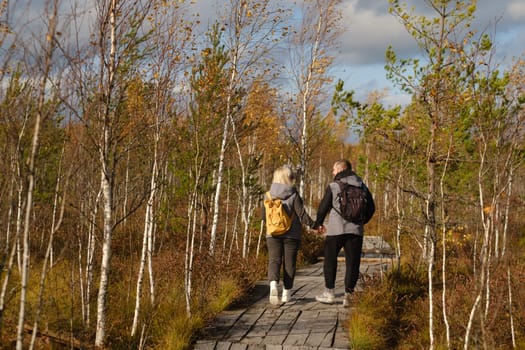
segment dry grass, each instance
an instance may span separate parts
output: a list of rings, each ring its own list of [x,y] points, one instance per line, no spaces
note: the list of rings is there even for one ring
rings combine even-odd
[[[359,295],[355,310],[349,320],[349,336],[354,349],[422,349],[430,344],[428,327],[429,303],[427,291],[426,271],[414,269],[405,264],[401,269],[388,272],[384,281],[374,280],[367,283],[364,291]],[[519,287],[525,279],[525,265],[522,257],[517,257],[510,263],[504,259],[494,262],[491,271],[488,304],[486,297],[486,287],[482,291],[482,302],[474,316],[469,342],[469,348],[482,348],[499,349],[524,348],[525,308],[520,301],[525,298],[525,290]],[[434,284],[434,344],[436,349],[463,348],[467,324],[479,286],[478,281],[468,269],[456,266],[459,261],[472,264],[464,255],[448,261],[451,265],[447,274],[446,304],[447,318],[450,328],[450,348],[447,343],[442,304],[442,284],[437,270]],[[513,298],[512,317],[514,324],[514,348],[510,324],[510,314],[507,275],[507,269],[510,265],[510,269]]]
[[[404,335],[413,332],[417,327],[408,316],[411,305],[424,296],[422,288],[424,281],[420,272],[403,268],[399,270],[391,270],[383,281],[374,278],[368,282],[364,291],[355,298],[358,302],[355,309],[351,314],[349,321],[349,337],[352,348],[357,350],[396,348],[400,343]]]

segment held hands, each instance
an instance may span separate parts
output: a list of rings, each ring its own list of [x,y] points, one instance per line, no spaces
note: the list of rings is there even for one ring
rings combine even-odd
[[[326,228],[323,225],[313,228],[312,229],[315,233],[320,234],[324,234],[326,232]]]

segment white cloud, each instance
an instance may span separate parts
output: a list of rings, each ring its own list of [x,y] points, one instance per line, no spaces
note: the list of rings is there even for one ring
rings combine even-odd
[[[343,22],[345,26],[345,31],[341,38],[341,45],[340,52],[336,54],[337,76],[345,81],[345,87],[350,90],[355,90],[358,95],[365,96],[369,91],[381,90],[385,87],[391,87],[390,82],[386,80],[384,71],[385,51],[390,44],[398,56],[407,58],[417,56],[420,52],[414,40],[406,31],[404,27],[393,15],[388,13],[388,1],[352,0],[343,0]],[[493,38],[498,59],[503,64],[510,62],[513,57],[517,57],[524,54],[525,44],[525,0],[478,0],[473,27],[479,35],[486,32]],[[435,15],[426,2],[419,0],[406,0],[408,8],[414,6],[416,14],[431,16]],[[394,94],[392,100],[396,100],[400,97]]]
[[[407,51],[412,54],[416,53],[415,45],[404,28],[393,16],[389,14],[386,8],[382,8],[380,13],[375,9],[359,9],[357,0],[352,0],[347,2],[343,11],[343,19],[346,29],[341,39],[342,43],[342,52],[339,61],[343,60],[351,64],[369,64],[384,63],[385,52],[388,46],[392,45],[396,50]]]
[[[525,3],[523,0],[521,1],[516,1],[512,2],[507,5],[507,12],[513,20],[521,20],[525,19]]]

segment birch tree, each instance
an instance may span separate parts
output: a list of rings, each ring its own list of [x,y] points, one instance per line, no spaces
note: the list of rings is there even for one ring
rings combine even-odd
[[[100,57],[103,58],[107,67],[102,66],[99,87],[99,91],[103,92],[101,104],[98,114],[98,119],[101,123],[101,141],[99,147],[101,186],[104,210],[103,221],[102,257],[99,287],[97,301],[97,316],[95,346],[100,347],[104,346],[106,335],[107,303],[107,297],[109,282],[110,265],[113,230],[113,209],[114,205],[113,198],[114,172],[114,161],[111,144],[112,121],[115,117],[115,109],[111,107],[113,101],[116,97],[116,84],[115,77],[117,66],[117,21],[119,12],[118,8],[119,0],[112,0],[99,3],[99,13],[101,41],[105,46],[108,39],[109,53],[104,45],[100,47]],[[106,37],[106,31],[109,32],[109,38]]]
[[[213,196],[212,181],[213,168],[217,165],[217,160],[219,152],[215,141],[221,137],[221,126],[225,113],[225,93],[228,79],[226,67],[228,60],[228,53],[221,41],[221,33],[218,24],[214,24],[207,34],[203,49],[200,53],[197,63],[193,68],[190,79],[191,97],[189,107],[188,124],[181,132],[184,138],[189,140],[189,148],[185,151],[188,161],[189,176],[188,185],[188,197],[186,243],[184,269],[184,285],[187,316],[192,316],[193,272],[194,254],[196,243],[200,242],[196,237],[199,232],[207,229],[209,218],[209,208],[208,203]]]
[[[10,79],[3,97],[2,106],[2,117],[7,119],[1,119],[4,125],[2,137],[5,142],[4,154],[6,158],[2,161],[10,171],[6,173],[12,179],[7,185],[10,191],[7,198],[8,206],[6,221],[6,236],[1,238],[4,245],[1,258],[3,268],[0,273],[2,277],[2,287],[0,291],[0,330],[3,323],[4,312],[6,305],[6,298],[9,298],[8,291],[8,286],[19,250],[22,227],[22,218],[24,203],[23,195],[25,186],[23,160],[21,156],[27,146],[27,128],[31,115],[27,106],[27,101],[32,101],[31,96],[33,89],[29,82],[22,83],[22,72],[16,71]],[[10,116],[17,116],[18,118],[8,118]],[[20,272],[20,263],[18,266]]]
[[[141,106],[148,108],[145,112],[148,116],[153,127],[152,159],[149,190],[144,219],[144,227],[142,248],[139,269],[137,278],[135,308],[131,332],[131,336],[135,336],[137,330],[141,304],[141,297],[145,266],[147,265],[150,288],[149,292],[151,305],[155,304],[155,287],[153,265],[153,259],[155,240],[155,232],[157,228],[157,211],[160,199],[161,170],[165,165],[167,158],[163,149],[161,141],[166,138],[166,127],[175,110],[173,93],[179,80],[178,75],[182,69],[183,62],[181,58],[192,34],[190,22],[183,20],[184,12],[175,4],[166,3],[154,7],[151,19],[153,30],[151,38],[154,42],[154,50],[151,54],[152,78],[152,101],[150,106]],[[142,103],[148,104],[142,99]]]
[[[258,65],[273,45],[272,41],[276,39],[281,32],[278,27],[282,20],[283,10],[269,0],[229,0],[228,4],[225,9],[224,19],[226,27],[225,42],[229,57],[228,68],[228,82],[225,98],[225,114],[223,122],[218,165],[217,164],[215,192],[213,200],[213,209],[209,251],[213,255],[215,250],[219,218],[222,186],[224,180],[225,158],[227,151],[229,138],[232,132],[231,128],[239,128],[238,121],[241,109],[238,93],[244,88],[249,87],[257,69]],[[245,224],[244,238],[247,234],[246,225],[248,218],[248,207],[246,184],[246,170],[243,159],[239,159],[241,165],[242,189],[241,210]]]
[[[477,164],[477,181],[479,217],[482,229],[481,246],[478,257],[480,264],[478,272],[475,276],[476,282],[475,298],[471,308],[465,332],[464,349],[469,347],[472,332],[476,316],[478,316],[483,344],[487,345],[488,341],[485,337],[489,314],[491,309],[493,287],[491,281],[494,264],[494,260],[498,261],[501,257],[500,234],[507,219],[508,211],[503,209],[508,201],[505,197],[510,195],[512,187],[513,175],[515,169],[521,165],[524,159],[519,155],[522,151],[524,122],[522,110],[523,101],[515,98],[512,93],[508,94],[514,88],[509,85],[510,79],[508,73],[500,77],[489,59],[493,54],[491,41],[485,34],[479,42],[480,54],[486,64],[472,72],[469,80],[471,89],[469,93],[474,97],[473,114],[473,126],[476,137],[474,138],[478,153]],[[509,288],[509,299],[513,293]],[[511,325],[513,316],[509,313]],[[512,310],[512,303],[508,306]]]
[[[290,130],[290,137],[294,145],[302,174],[299,181],[299,193],[304,197],[305,181],[308,176],[307,171],[312,150],[311,149],[312,133],[315,128],[314,119],[320,111],[320,107],[325,96],[323,92],[326,85],[331,82],[329,68],[333,60],[331,53],[336,47],[336,41],[341,32],[341,23],[340,0],[305,0],[299,10],[301,21],[298,28],[294,28],[294,32],[290,36],[289,64],[294,96],[294,110],[300,111],[296,118],[295,130]]]
[[[98,60],[98,73],[96,77],[97,84],[94,102],[90,107],[89,120],[85,113],[79,115],[82,121],[88,126],[93,144],[98,153],[98,163],[100,167],[100,183],[103,212],[102,235],[102,251],[100,267],[100,276],[97,300],[97,316],[95,346],[103,347],[106,339],[108,307],[107,303],[111,262],[113,234],[116,226],[123,220],[115,217],[115,187],[117,179],[117,166],[122,154],[125,154],[125,148],[121,143],[129,129],[126,128],[126,117],[121,108],[130,84],[144,55],[142,44],[148,33],[144,29],[143,25],[146,17],[149,13],[151,2],[139,2],[123,0],[109,0],[96,3],[96,10],[97,18],[95,23],[97,48],[98,52],[91,59]],[[139,134],[140,130],[132,130]]]
[[[16,349],[21,350],[23,346],[23,337],[27,299],[26,299],[28,283],[30,247],[29,243],[31,227],[31,219],[33,207],[33,198],[35,186],[36,156],[40,140],[40,131],[43,121],[52,110],[45,107],[46,101],[46,96],[48,96],[47,85],[50,78],[53,57],[55,50],[55,39],[57,23],[58,0],[46,5],[46,27],[45,38],[41,38],[42,48],[41,55],[43,63],[38,72],[39,80],[38,85],[35,89],[37,98],[35,116],[33,127],[31,145],[28,157],[26,161],[28,166],[27,185],[24,214],[22,237],[23,256],[22,261],[20,303],[18,319]]]
[[[470,313],[465,328],[464,349],[468,348],[474,321],[478,319],[480,323],[482,343],[487,344],[484,336],[491,295],[490,279],[493,254],[491,247],[497,246],[498,236],[493,231],[503,188],[507,188],[505,174],[510,168],[512,155],[515,151],[515,125],[509,120],[515,120],[515,116],[509,117],[508,111],[513,110],[501,96],[506,82],[505,75],[500,76],[491,59],[493,55],[489,36],[483,33],[477,38],[471,26],[476,8],[475,3],[459,1],[427,1],[436,17],[418,16],[397,1],[391,1],[391,11],[406,28],[422,49],[421,58],[409,59],[398,59],[392,49],[387,50],[387,70],[390,78],[403,89],[415,96],[417,118],[425,125],[421,141],[425,141],[425,178],[426,188],[418,191],[424,200],[424,242],[423,251],[427,268],[429,299],[428,319],[429,325],[429,349],[436,347],[434,316],[434,273],[438,244],[437,228],[442,227],[442,276],[443,287],[441,300],[447,347],[453,347],[447,311],[447,273],[447,248],[445,240],[452,209],[446,193],[461,192],[460,183],[453,184],[452,167],[456,175],[466,174],[472,163],[457,161],[462,158],[479,165],[477,172],[477,193],[468,193],[473,197],[477,197],[480,221],[484,231],[480,239],[481,248],[473,261],[481,261],[481,267],[474,269],[474,276],[477,281]],[[478,146],[478,156],[472,157],[472,143]],[[498,145],[496,151],[492,145]]]
[[[448,121],[454,117],[454,110],[455,96],[462,95],[457,89],[460,76],[454,67],[460,62],[457,53],[473,36],[473,32],[468,29],[473,17],[475,6],[464,2],[436,1],[428,1],[428,4],[435,14],[434,18],[415,15],[396,0],[390,0],[391,12],[406,28],[423,50],[423,55],[428,64],[420,65],[419,59],[398,60],[392,49],[387,50],[387,65],[390,77],[402,88],[416,96],[428,123],[426,146],[426,188],[424,192],[425,204],[424,210],[425,216],[424,239],[429,248],[425,253],[427,269],[429,301],[428,310],[429,332],[429,348],[433,349],[435,345],[434,326],[434,300],[433,280],[434,276],[438,221],[436,213],[437,201],[438,168],[441,162],[440,152],[444,146],[441,133],[446,129]],[[412,67],[411,75],[404,72],[405,67]]]
[[[46,278],[48,271],[48,263],[52,268],[53,262],[53,257],[52,259],[53,250],[54,236],[61,226],[64,215],[66,199],[65,191],[62,187],[61,179],[62,180],[61,168],[63,152],[62,152],[59,164],[58,178],[56,183],[53,207],[53,212],[49,236],[39,283],[38,303],[36,309],[36,314],[32,330],[31,340],[29,348],[33,349],[35,345],[36,337],[42,312],[42,308]],[[67,183],[63,186],[67,188]],[[68,177],[71,175],[69,171]],[[58,211],[58,218],[57,215],[57,209]],[[59,201],[59,196],[60,198],[60,204]]]

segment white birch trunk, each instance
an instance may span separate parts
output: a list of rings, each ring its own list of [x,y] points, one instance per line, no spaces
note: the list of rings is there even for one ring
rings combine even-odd
[[[136,287],[136,295],[134,315],[131,333],[131,337],[135,336],[138,324],[138,320],[140,309],[143,279],[144,271],[146,263],[148,264],[148,271],[150,278],[150,300],[152,305],[155,299],[154,294],[153,272],[152,263],[152,246],[154,226],[154,203],[156,195],[157,181],[157,143],[154,152],[154,160],[150,184],[150,192],[146,207],[142,248],[140,263]],[[156,135],[156,143],[159,141]]]
[[[435,192],[434,187],[434,169],[433,165],[428,165],[429,169],[428,171],[429,177],[429,188],[426,206],[426,218],[427,222],[425,228],[425,240],[428,250],[427,254],[428,292],[429,312],[428,316],[429,326],[429,340],[430,342],[429,349],[434,349],[435,340],[434,337],[434,311],[433,280],[433,276],[435,264],[435,254],[436,244],[435,237],[436,233],[435,229],[435,215],[433,207],[434,203],[434,196]]]
[[[433,239],[429,243],[429,247],[430,249],[428,257],[428,287],[429,309],[429,313],[428,317],[429,325],[429,338],[430,342],[429,349],[434,349],[434,324],[433,319],[434,319],[433,296],[433,277],[434,263],[435,245]]]
[[[507,269],[507,284],[508,292],[509,312],[510,330],[511,334],[513,347],[515,350],[517,346],[516,343],[516,337],[514,324],[513,309],[512,287],[510,266],[508,266]]]
[[[6,272],[2,284],[2,288],[0,292],[0,328],[3,323],[3,319],[5,304],[5,298],[9,281],[13,267],[17,247],[16,240],[13,240],[11,250],[9,254],[8,262],[6,267],[4,268]]]
[[[147,227],[148,225],[149,207],[146,208],[145,222],[145,226],[143,236],[141,255],[136,287],[135,306],[132,327],[131,332],[131,336],[134,337],[137,329],[141,302],[141,296],[143,280],[144,272],[144,267],[146,263],[146,259],[148,239],[147,232],[148,228]]]
[[[260,229],[258,237],[256,252],[256,257],[257,259],[259,255],[260,247],[263,235],[264,229],[264,221],[261,220],[260,225]]]
[[[485,207],[485,203],[483,187],[483,177],[485,161],[486,149],[486,142],[480,152],[480,163],[478,171],[478,190],[480,209],[480,216],[483,227],[483,234],[482,247],[481,245],[479,260],[481,261],[481,265],[479,269],[479,278],[476,298],[471,310],[465,333],[464,346],[464,350],[468,349],[470,338],[470,333],[472,329],[474,317],[481,301],[483,292],[484,292],[486,280],[485,275],[488,269],[487,265],[488,261],[489,246],[490,218],[486,218]],[[483,329],[483,324],[484,312],[480,314],[481,326]]]
[[[86,306],[87,300],[85,297],[86,290],[85,289],[84,274],[85,272],[83,262],[83,246],[81,237],[83,233],[82,225],[80,225],[80,233],[78,239],[78,255],[77,260],[78,258],[79,288],[80,300],[81,308],[81,312],[82,322],[85,323],[86,321]]]
[[[198,219],[196,207],[198,180],[198,176],[196,176],[195,185],[192,193],[190,194],[188,210],[188,222],[185,255],[185,277],[184,282],[185,291],[186,311],[187,317],[191,317],[192,313],[191,301],[192,291],[192,275],[194,247],[197,221]]]
[[[30,253],[29,248],[29,233],[33,200],[33,194],[35,182],[34,174],[35,168],[35,159],[38,146],[42,115],[41,116],[41,111],[40,107],[36,117],[29,160],[28,177],[28,187],[26,197],[26,201],[24,213],[24,217],[22,237],[22,254],[20,296],[20,302],[18,318],[16,346],[17,350],[22,350],[23,342],[23,330],[25,318],[26,297],[29,269],[29,257]],[[41,108],[43,105],[43,100],[40,106]]]
[[[472,329],[473,322],[476,311],[480,301],[481,301],[481,294],[478,294],[476,298],[470,313],[468,322],[466,328],[464,343],[464,350],[468,350],[469,346],[470,337],[470,333]]]
[[[489,243],[488,244],[489,248],[486,252],[486,258],[485,269],[486,269],[485,276],[485,304],[484,317],[482,318],[486,319],[488,315],[490,307],[491,302],[490,301],[490,297],[491,287],[490,283],[491,275],[491,269],[490,269],[492,257],[492,250],[490,249],[490,232],[494,232],[489,229],[486,235],[486,238],[489,239]]]
[[[101,187],[96,197],[89,227],[86,254],[86,294],[85,292],[86,317],[85,322],[88,327],[91,323],[91,314],[89,302],[93,283],[94,271],[94,263],[96,243],[96,234],[95,236],[96,225],[95,224],[98,213],[98,209],[100,201],[102,197],[102,187]]]
[[[219,162],[217,172],[217,181],[213,204],[213,210],[212,225],[211,229],[209,251],[212,256],[215,250],[219,213],[220,197],[223,179],[224,160],[226,152],[230,121],[233,125],[234,121],[232,115],[231,101],[233,96],[233,91],[237,77],[237,51],[232,56],[232,65],[231,74],[229,80],[226,103],[226,114],[224,122],[220,153],[219,156]]]
[[[111,120],[113,111],[109,110],[103,114],[102,139],[102,144],[100,148],[101,176],[101,185],[103,196],[104,215],[103,232],[102,255],[100,278],[97,300],[97,319],[95,341],[95,346],[100,347],[104,346],[106,336],[107,302],[107,297],[109,282],[110,263],[112,251],[113,217],[113,170],[111,168],[109,156],[111,151],[110,147],[111,137]],[[110,46],[108,76],[107,98],[111,99],[112,87],[114,80],[116,61],[116,26],[117,6],[118,0],[111,0],[109,10]],[[111,108],[108,104],[107,108]]]
[[[450,158],[452,143],[452,138],[449,144],[447,155],[442,174],[440,181],[441,206],[441,217],[442,225],[441,223],[442,233],[442,273],[441,277],[442,281],[442,292],[441,296],[442,306],[442,312],[443,320],[445,327],[446,340],[447,348],[450,349],[450,328],[448,320],[446,298],[447,287],[446,280],[447,282],[446,273],[447,251],[446,240],[447,224],[447,220],[445,210],[445,198],[444,187],[445,177],[447,170]]]
[[[97,318],[96,331],[95,346],[102,347],[105,341],[106,335],[107,303],[107,297],[109,282],[110,262],[112,253],[111,248],[113,228],[112,221],[113,219],[112,212],[113,195],[110,180],[106,174],[107,169],[103,166],[102,177],[102,186],[104,209],[104,233],[102,249],[102,256],[99,287],[97,299]],[[109,137],[107,130],[106,133],[105,131],[106,137]]]
[[[319,159],[318,171],[317,182],[316,187],[317,185],[317,198],[318,200],[322,198],[324,194],[323,193],[323,186],[320,184],[324,184],[323,177],[322,172],[323,174],[322,167],[322,156],[320,156]]]
[[[7,259],[7,267],[4,260],[1,263],[2,267],[2,271],[0,271],[0,277],[5,273],[2,284],[2,287],[0,291],[0,330],[2,326],[3,315],[5,304],[5,298],[7,290],[7,286],[10,278],[13,265],[14,258],[16,251],[16,243],[18,239],[17,232],[14,238],[13,243],[11,243],[11,224],[13,212],[11,204],[9,208],[6,220],[7,220],[6,235],[5,245],[3,253],[3,259]],[[15,161],[12,161],[12,178],[8,196],[7,203],[12,203],[14,199],[14,190],[16,186],[15,179]]]
[[[36,155],[39,145],[40,131],[43,115],[46,92],[46,87],[51,67],[53,53],[55,44],[54,39],[56,31],[57,11],[57,1],[52,4],[52,11],[48,20],[48,29],[45,41],[44,64],[38,92],[38,99],[30,152],[28,160],[28,184],[24,214],[23,232],[22,239],[22,250],[23,248],[20,294],[20,303],[17,328],[16,345],[17,350],[22,350],[23,344],[23,331],[25,319],[26,298],[29,270],[29,257],[30,253],[29,246],[29,238],[30,224],[33,206],[33,193],[35,185],[35,161]]]
[[[195,164],[194,182],[192,191],[189,195],[188,201],[187,218],[188,221],[186,237],[185,259],[184,272],[184,287],[186,306],[186,311],[187,317],[191,317],[192,313],[192,304],[191,306],[192,290],[193,266],[195,243],[195,238],[197,231],[198,213],[197,206],[199,182],[202,166],[202,160],[196,159]]]
[[[60,207],[59,217],[57,222],[55,215],[53,215],[51,226],[51,230],[44,260],[40,278],[38,301],[38,305],[36,312],[29,349],[33,349],[35,342],[42,309],[45,281],[47,274],[47,265],[49,260],[49,267],[52,268],[52,260],[53,242],[54,236],[60,227],[62,222],[65,206],[66,197],[64,193]],[[58,203],[57,199],[60,186],[60,182],[61,170],[59,165],[58,177],[55,192],[55,197],[54,206],[56,207]],[[56,209],[54,208],[52,213],[55,214]]]
[[[227,258],[227,262],[229,265],[231,258],[234,245],[237,250],[239,249],[238,242],[238,224],[237,226],[238,221],[239,209],[238,206],[235,210],[236,215],[235,216],[233,227],[232,237],[230,245],[230,247]]]
[[[230,0],[230,7],[225,15],[228,19],[229,30],[231,35],[228,39],[230,71],[226,93],[226,111],[217,172],[216,176],[217,180],[213,204],[213,212],[209,251],[213,256],[216,244],[222,184],[224,180],[224,161],[229,133],[229,124],[236,125],[232,103],[236,103],[234,100],[239,80],[249,78],[247,70],[259,60],[267,49],[265,39],[271,34],[271,30],[265,33],[259,33],[264,28],[263,24],[272,22],[274,26],[281,20],[265,10],[268,4],[268,0],[260,1],[248,1]],[[242,83],[246,86],[246,82]]]
[[[248,190],[246,184],[246,174],[242,152],[237,136],[237,132],[236,130],[235,123],[231,119],[232,127],[232,132],[236,147],[238,155],[239,161],[239,165],[241,169],[241,197],[239,202],[240,210],[241,220],[243,224],[243,235],[242,254],[242,258],[246,258],[248,253],[249,235],[249,207]]]
[[[17,171],[17,179],[19,179],[17,194],[17,207],[15,236],[15,240],[18,271],[21,273],[21,250],[20,241],[21,233],[23,225],[22,223],[23,211],[25,204],[23,197],[23,191],[22,176],[20,172],[20,166],[18,166],[19,159],[18,154],[20,151],[20,146],[25,130],[29,117],[29,113],[27,113],[24,119],[24,122],[21,130],[18,136],[18,141],[16,149]]]
[[[155,220],[154,207],[152,213],[151,222],[148,234],[148,252],[147,256],[148,270],[149,283],[150,291],[150,303],[153,305],[155,302],[155,296],[156,294],[155,289],[155,285],[153,265],[153,252],[155,244],[155,240],[156,224]]]
[[[396,229],[396,236],[395,247],[397,264],[397,268],[400,269],[401,257],[401,236],[404,213],[400,203],[401,201],[401,182],[402,176],[400,171],[398,178],[398,182],[396,187],[396,191],[395,206],[397,216]]]
[[[126,165],[125,177],[124,188],[124,196],[122,208],[123,213],[122,211],[123,223],[125,227],[127,220],[127,209],[128,197],[129,177],[129,167],[130,153],[129,149],[127,150]]]
[[[228,136],[229,132],[228,130],[229,120],[229,112],[228,110],[226,115],[223,128],[223,132],[219,157],[219,162],[217,172],[217,179],[215,193],[213,203],[213,209],[212,224],[211,228],[210,237],[209,251],[212,256],[215,250],[217,231],[219,216],[219,211],[220,195],[223,179],[224,160],[226,151],[227,141]],[[230,96],[228,96],[227,109],[229,108],[230,104]]]
[[[17,266],[20,274],[22,270],[22,245],[20,244],[20,240],[22,235],[23,225],[24,208],[26,204],[25,199],[23,195],[23,185],[20,183],[18,193],[17,209],[16,226],[16,233],[15,238],[16,250]]]
[[[510,167],[509,172],[509,178],[507,188],[508,188],[507,193],[505,204],[504,225],[503,224],[502,251],[501,256],[504,257],[506,253],[507,241],[508,225],[509,219],[510,205],[511,207],[510,201],[512,193],[512,189],[514,169],[513,167]]]
[[[302,94],[301,107],[302,119],[301,142],[301,148],[300,159],[302,175],[300,177],[299,192],[300,196],[304,197],[305,183],[305,174],[307,165],[308,145],[308,124],[309,126],[308,109],[310,106],[309,102],[311,93],[310,88],[312,81],[313,72],[317,63],[319,47],[320,43],[322,26],[323,24],[323,18],[321,14],[319,14],[314,41],[312,49],[311,61],[308,64],[306,77],[304,83],[304,89]]]
[[[228,184],[226,194],[226,203],[224,220],[225,220],[224,238],[223,242],[222,253],[225,255],[228,236],[229,228],[229,219],[230,205],[231,187],[229,182]]]
[[[9,207],[6,219],[6,232],[5,241],[6,243],[4,248],[3,257],[8,255],[11,237],[11,225],[13,213],[13,206],[10,204],[13,203],[14,197],[14,190],[16,186],[15,179],[16,177],[14,176],[15,172],[13,168],[11,172],[12,176],[6,203],[9,203]],[[11,164],[12,169],[16,163],[12,159]]]
[[[237,75],[237,52],[232,53],[232,67],[228,87],[226,103],[226,114],[224,122],[219,158],[219,162],[217,172],[217,181],[213,204],[213,210],[212,225],[211,229],[209,251],[212,256],[215,250],[219,213],[220,197],[223,179],[224,160],[225,156],[230,122],[233,124],[231,101]]]

